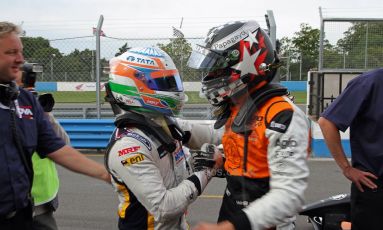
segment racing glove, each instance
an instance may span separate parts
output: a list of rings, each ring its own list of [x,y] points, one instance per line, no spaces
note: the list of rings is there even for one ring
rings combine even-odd
[[[215,160],[214,158],[216,146],[214,145],[206,143],[202,145],[201,150],[190,150],[191,158],[191,166],[194,173],[190,177],[186,178],[194,183],[198,191],[198,195],[200,195],[210,180],[213,175],[214,177],[215,169],[214,171]]]
[[[216,149],[216,145],[206,143],[202,145],[201,150],[190,150],[191,158],[191,166],[193,170],[193,172],[196,172],[204,170],[213,168],[216,162],[215,161],[214,157]]]

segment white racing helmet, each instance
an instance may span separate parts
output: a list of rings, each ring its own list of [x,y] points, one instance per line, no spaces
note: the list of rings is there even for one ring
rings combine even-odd
[[[110,71],[108,87],[117,105],[123,110],[133,110],[142,112],[159,113],[170,116],[175,116],[179,114],[184,104],[185,98],[182,81],[178,71],[169,55],[159,48],[151,47],[139,47],[133,48],[119,56],[110,60]]]

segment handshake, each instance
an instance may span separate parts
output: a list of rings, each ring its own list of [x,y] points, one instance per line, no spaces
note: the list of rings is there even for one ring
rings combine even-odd
[[[217,176],[221,176],[223,169],[224,158],[221,152],[218,148],[218,147],[213,144],[210,144],[207,143],[203,144],[200,150],[193,150],[191,149],[189,150],[190,154],[190,160],[189,162],[193,172],[203,171],[206,170],[211,171],[211,176],[216,176],[217,173],[218,175]]]
[[[224,162],[223,157],[221,153],[215,145],[206,143],[202,145],[201,150],[189,150],[190,155],[188,157],[188,163],[194,173],[186,179],[190,180],[197,187],[198,195],[202,195],[201,194],[208,183],[213,176],[216,176],[218,171],[222,174],[223,162]]]

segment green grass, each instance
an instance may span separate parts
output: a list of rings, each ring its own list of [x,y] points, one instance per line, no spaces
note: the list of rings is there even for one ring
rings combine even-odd
[[[307,94],[306,92],[298,91],[293,91],[289,93],[295,97],[295,103],[298,104],[306,104],[307,98]]]
[[[95,103],[96,101],[96,93],[94,92],[87,92],[89,91],[83,92],[61,91],[63,92],[51,92],[53,95],[55,99],[56,103]],[[199,97],[199,92],[191,91],[185,92],[188,96],[188,100],[187,104],[206,104],[208,103],[207,99]],[[300,104],[305,104],[306,102],[306,92],[291,92],[291,94],[295,96],[295,103]],[[102,92],[101,95],[100,100],[102,104],[104,101],[105,92]],[[44,92],[39,92],[42,93]]]

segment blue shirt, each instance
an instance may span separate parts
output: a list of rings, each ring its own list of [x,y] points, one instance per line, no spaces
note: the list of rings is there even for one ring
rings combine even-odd
[[[344,131],[350,126],[350,142],[352,162],[353,167],[376,174],[383,182],[383,69],[377,69],[363,74],[350,81],[345,89],[327,109],[323,113],[321,116],[329,120],[335,124],[339,130]]]
[[[13,138],[11,126],[11,115],[10,110],[1,104],[0,111],[0,216],[4,216],[10,212],[24,208],[28,203],[27,197],[30,187],[30,182],[22,161]],[[20,94],[17,100],[18,108],[18,112],[16,116],[16,123],[19,139],[24,148],[28,161],[36,150],[42,158],[53,152],[63,147],[66,144],[56,135],[37,100],[30,92],[20,89]]]

